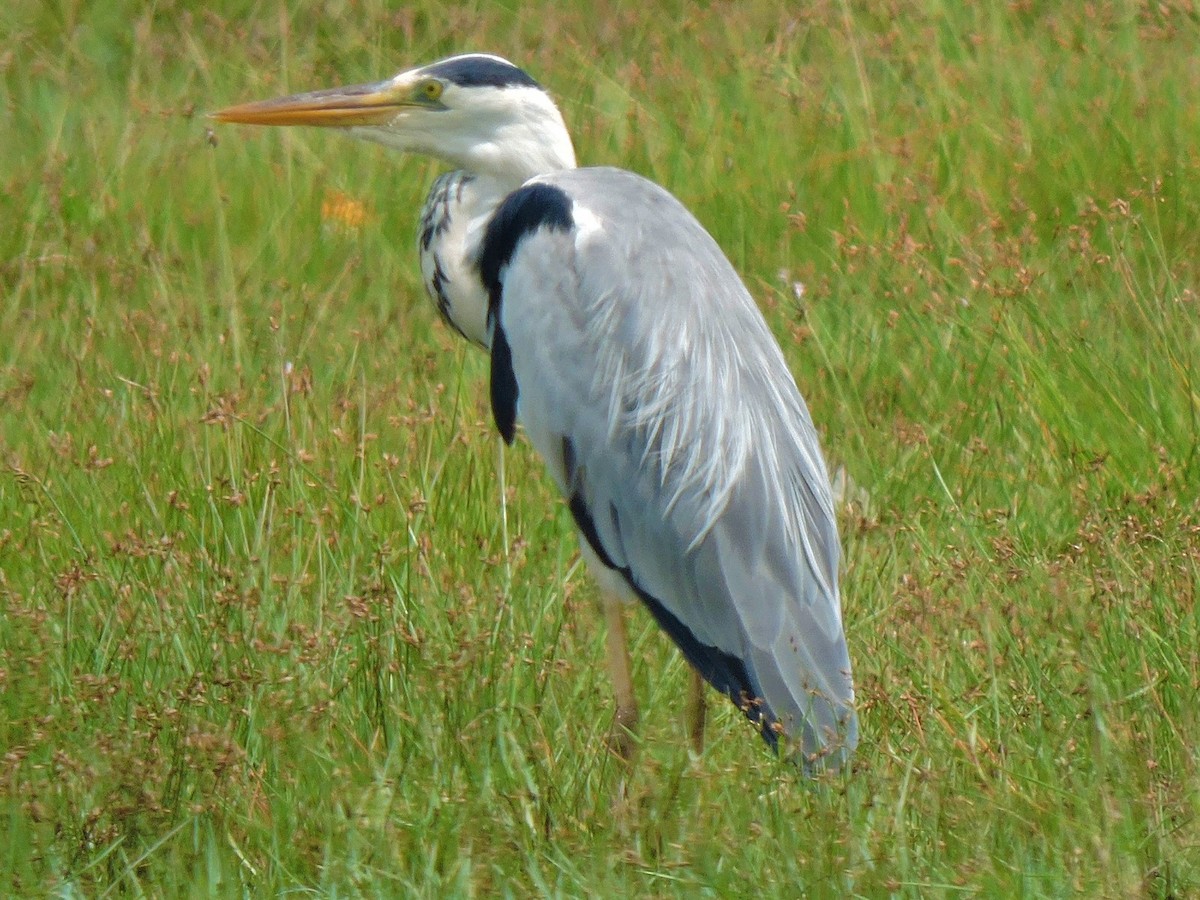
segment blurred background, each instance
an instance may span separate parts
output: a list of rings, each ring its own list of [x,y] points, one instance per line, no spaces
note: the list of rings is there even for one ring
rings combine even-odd
[[[1195,700],[1200,683],[1197,262],[1200,257],[1200,18],[1191,3],[692,3],[16,2],[0,18],[0,805],[0,892],[14,895],[197,894],[718,894],[1064,894],[1185,896],[1200,889]],[[835,467],[845,469],[843,605],[863,720],[863,742],[849,777],[811,787],[770,756],[733,709],[716,711],[705,757],[689,761],[682,733],[683,662],[643,615],[632,619],[646,739],[629,819],[611,813],[619,773],[604,744],[612,718],[600,627],[567,514],[525,443],[502,451],[489,420],[486,358],[441,325],[421,286],[414,244],[420,203],[441,166],[326,133],[212,127],[204,112],[243,100],[362,81],[469,49],[501,54],[525,68],[559,100],[583,165],[619,165],[658,180],[694,211],[730,256],[779,337]]]

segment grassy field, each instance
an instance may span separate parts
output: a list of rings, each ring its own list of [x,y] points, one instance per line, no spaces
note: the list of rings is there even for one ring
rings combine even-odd
[[[1200,893],[1200,295],[1200,18],[1191,3],[842,3],[644,4],[293,2],[141,3],[16,0],[0,17],[0,888],[4,896],[536,895],[733,896],[1194,896]],[[493,50],[521,63],[559,97],[584,164],[622,164],[669,186],[710,227],[767,313],[820,426],[829,458],[845,465],[857,487],[842,519],[844,613],[859,692],[864,739],[849,776],[813,786],[773,758],[733,708],[717,707],[703,759],[691,763],[682,731],[685,667],[643,613],[631,617],[646,739],[627,820],[610,811],[620,773],[604,744],[612,718],[601,625],[565,511],[526,444],[502,451],[487,408],[486,360],[442,327],[422,293],[414,251],[416,212],[438,166],[325,134],[225,128],[211,135],[203,112],[235,101],[377,77],[466,49]]]

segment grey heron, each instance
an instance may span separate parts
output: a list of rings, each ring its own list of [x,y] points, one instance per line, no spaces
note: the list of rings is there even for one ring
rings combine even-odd
[[[688,724],[697,750],[703,746],[703,678],[738,707],[777,751],[781,737],[809,771],[842,767],[858,742],[858,728],[837,576],[840,551],[829,478],[810,413],[760,310],[716,242],[680,202],[650,180],[617,168],[577,168],[573,145],[559,110],[547,92],[526,72],[498,56],[467,53],[406,71],[386,80],[237,105],[211,114],[222,123],[329,126],[400,151],[429,155],[455,167],[435,182],[420,217],[419,252],[426,287],[446,323],[490,353],[490,400],[498,432],[511,444],[518,419],[570,508],[586,561],[603,591],[609,664],[616,694],[616,749],[626,761],[632,759],[638,715],[622,609],[625,602],[641,603],[675,643],[693,668]]]

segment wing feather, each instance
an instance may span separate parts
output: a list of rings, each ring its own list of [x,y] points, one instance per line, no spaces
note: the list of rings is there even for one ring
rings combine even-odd
[[[797,741],[808,758],[843,762],[857,742],[852,683],[837,586],[839,549],[828,478],[815,429],[776,342],[736,273],[702,226],[668,193],[638,176],[614,169],[581,169],[540,177],[572,198],[573,228],[538,230],[522,239],[503,273],[499,321],[511,349],[520,420],[572,507],[584,537],[603,564],[619,572],[665,626],[695,665],[736,702],[760,701],[746,711],[773,741],[773,721]]]

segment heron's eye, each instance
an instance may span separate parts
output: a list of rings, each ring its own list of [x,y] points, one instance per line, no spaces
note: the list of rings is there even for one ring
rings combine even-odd
[[[434,79],[429,79],[418,85],[418,95],[424,100],[428,102],[436,102],[440,100],[443,92],[443,85],[441,81]]]

